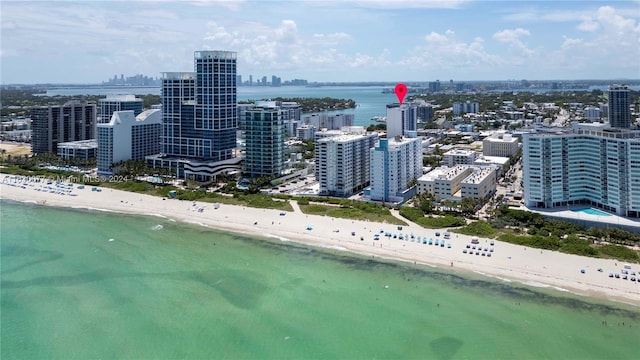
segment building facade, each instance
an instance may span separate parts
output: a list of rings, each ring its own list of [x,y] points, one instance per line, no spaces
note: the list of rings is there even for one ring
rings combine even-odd
[[[452,111],[454,115],[460,115],[468,113],[479,113],[479,103],[477,102],[473,102],[467,101],[465,102],[454,102],[452,107]]]
[[[392,138],[380,139],[374,148],[370,149],[370,186],[367,191],[367,195],[374,201],[393,202],[404,202],[413,196],[414,190],[408,186],[414,181],[418,179],[422,174],[422,162],[421,139],[416,137],[410,138],[397,136],[399,137]]]
[[[296,136],[297,140],[302,140],[300,141],[314,139],[317,128],[313,126],[309,125],[302,125],[296,128]]]
[[[257,102],[252,108],[246,111],[246,117],[244,122],[245,140],[246,145],[242,169],[243,176],[249,178],[256,178],[262,176],[279,176],[284,169],[285,157],[285,129],[282,109],[273,102]]]
[[[283,119],[285,126],[285,135],[288,137],[296,136],[296,132],[297,126],[301,119],[301,109],[300,105],[296,102],[280,102],[279,105],[281,107]]]
[[[320,185],[319,194],[340,197],[348,197],[362,190],[369,185],[370,177],[370,151],[374,146],[377,139],[377,134],[369,134],[351,135],[343,134],[334,136],[320,138],[315,145],[316,177]]]
[[[499,133],[495,133],[488,137],[483,140],[483,156],[512,157],[517,155],[519,148],[519,144],[518,139],[510,134]]]
[[[336,130],[341,128],[345,126],[353,126],[354,124],[355,114],[328,114],[322,113],[320,114],[314,114],[303,117],[303,124],[313,126],[317,129],[321,129],[325,128],[331,130]]]
[[[95,104],[89,104],[85,101],[71,101],[61,106],[44,106],[32,108],[31,112],[32,144],[32,150],[33,154],[40,154],[48,152],[57,153],[57,144],[66,142],[95,139],[95,129],[97,118],[97,108]]]
[[[459,164],[465,164],[470,165],[474,163],[477,158],[476,154],[473,150],[457,149],[453,149],[443,153],[442,164],[447,166],[452,167]]]
[[[437,201],[443,200],[454,200],[458,201],[465,197],[479,199],[485,199],[492,195],[496,190],[496,170],[494,166],[481,166],[457,165],[453,167],[439,167],[420,177],[417,182],[418,193],[428,192],[434,195]]]
[[[133,110],[114,112],[109,123],[97,124],[97,138],[98,146],[97,159],[98,175],[108,176],[113,174],[112,165],[121,161],[132,160],[143,160],[150,155],[158,154],[161,148],[160,143],[162,131],[162,112],[156,108],[142,112],[136,117]]]
[[[58,143],[57,154],[60,158],[67,159],[80,159],[84,160],[95,159],[97,156],[97,147],[98,149],[97,139],[92,139],[88,140],[85,140],[61,143]]]
[[[98,123],[107,123],[110,121],[112,114],[116,111],[121,111],[130,110],[134,111],[134,116],[139,115],[143,110],[143,99],[137,98],[133,95],[107,95],[106,99],[98,99],[99,107]]]
[[[640,132],[613,128],[578,129],[573,132],[557,134],[528,134],[523,137],[523,171],[524,199],[526,207],[539,208],[550,208],[584,204],[615,213],[621,216],[640,217],[640,151]]]

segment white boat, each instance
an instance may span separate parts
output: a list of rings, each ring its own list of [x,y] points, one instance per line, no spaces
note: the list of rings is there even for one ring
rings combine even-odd
[[[370,119],[373,121],[380,122],[386,122],[386,117],[382,116],[374,116]]]

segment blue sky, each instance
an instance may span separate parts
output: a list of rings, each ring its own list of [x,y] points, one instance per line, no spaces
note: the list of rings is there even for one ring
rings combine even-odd
[[[16,83],[98,83],[117,74],[158,76],[165,71],[193,71],[193,51],[215,49],[236,51],[238,55],[238,73],[244,78],[277,75],[283,79],[302,78],[311,81],[396,81],[546,79],[591,79],[640,78],[640,1],[469,1],[465,0],[419,1],[388,0],[228,1],[14,1],[0,0],[0,82],[4,84]]]

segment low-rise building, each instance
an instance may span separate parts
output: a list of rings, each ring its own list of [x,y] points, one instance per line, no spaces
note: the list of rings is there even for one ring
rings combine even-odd
[[[434,195],[437,200],[459,200],[464,197],[468,197],[480,199],[485,199],[495,192],[496,188],[496,173],[494,167],[462,165],[457,165],[453,167],[440,167],[422,176],[417,180],[418,188],[418,193],[428,192]]]
[[[475,151],[469,150],[456,148],[451,150],[450,150],[443,154],[442,164],[452,168],[455,165],[462,164],[466,164],[471,165],[475,161],[477,157]]]
[[[83,140],[70,142],[58,143],[57,154],[58,156],[64,159],[82,159],[86,160],[96,158],[97,155],[98,143],[97,139],[92,139],[88,140]]]
[[[461,198],[485,199],[492,195],[496,190],[496,172],[494,167],[473,167],[473,172],[466,178],[462,181],[461,188]]]

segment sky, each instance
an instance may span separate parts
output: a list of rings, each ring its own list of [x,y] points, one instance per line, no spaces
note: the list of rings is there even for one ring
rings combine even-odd
[[[136,74],[158,77],[162,72],[193,71],[194,50],[225,50],[237,52],[238,72],[244,79],[279,76],[283,81],[298,78],[312,82],[516,80],[640,79],[640,0],[616,1],[523,1],[435,0],[410,1],[398,0],[344,0],[252,1],[248,0],[84,1],[23,1],[0,0],[0,84],[64,83],[69,84],[101,83],[116,75],[132,76]]]

